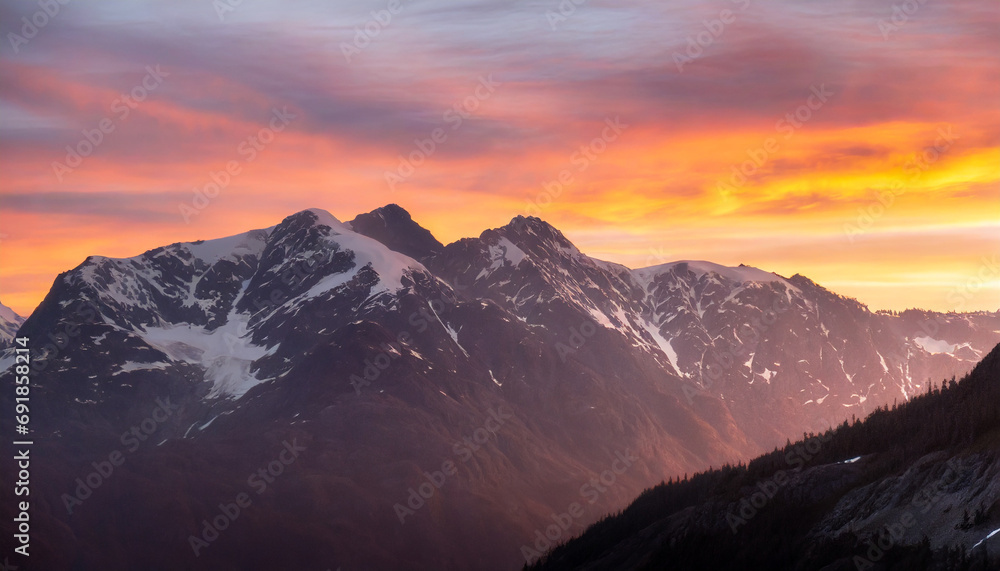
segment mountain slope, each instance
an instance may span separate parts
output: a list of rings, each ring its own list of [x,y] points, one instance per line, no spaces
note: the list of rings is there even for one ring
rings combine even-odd
[[[883,409],[866,419],[785,447],[743,466],[724,468],[646,491],[620,514],[607,518],[550,555],[533,569],[661,569],[666,564],[679,569],[995,569],[1000,562],[1000,397],[1000,345],[963,380],[922,395],[891,411]]]

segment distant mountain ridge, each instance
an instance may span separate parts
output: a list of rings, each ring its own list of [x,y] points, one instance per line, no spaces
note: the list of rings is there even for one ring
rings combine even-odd
[[[10,308],[0,302],[0,348],[6,347],[10,346],[15,335],[20,325],[24,322],[24,318],[19,315]]]

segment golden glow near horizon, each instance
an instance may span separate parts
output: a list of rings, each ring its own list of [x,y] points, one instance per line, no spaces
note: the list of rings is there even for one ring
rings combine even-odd
[[[408,7],[407,17],[347,61],[338,46],[353,37],[355,20],[340,15],[326,25],[312,24],[309,13],[242,6],[222,28],[199,13],[184,13],[141,36],[130,31],[162,16],[132,3],[114,18],[94,7],[78,7],[73,22],[55,22],[16,52],[7,48],[0,63],[0,301],[26,316],[42,300],[56,276],[93,255],[128,257],[168,243],[220,237],[276,224],[286,215],[314,206],[344,219],[396,202],[445,244],[504,224],[519,213],[538,216],[556,226],[586,254],[636,267],[689,258],[750,265],[785,275],[802,274],[837,293],[857,298],[872,309],[1000,310],[1000,37],[1000,3],[925,4],[898,30],[878,28],[892,8],[878,3],[851,11],[835,3],[752,5],[697,57],[678,70],[673,57],[716,11],[702,6],[583,6],[553,31],[544,14],[488,2],[479,21],[430,4]],[[259,23],[282,21],[262,36]],[[76,163],[67,146],[88,155]]]

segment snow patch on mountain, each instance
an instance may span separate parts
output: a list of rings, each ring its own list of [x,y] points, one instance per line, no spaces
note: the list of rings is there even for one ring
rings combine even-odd
[[[374,294],[386,291],[394,292],[402,288],[402,277],[412,270],[426,270],[420,263],[409,257],[389,249],[376,240],[353,232],[329,214],[327,220],[320,219],[320,223],[340,232],[330,237],[331,242],[339,245],[341,249],[354,251],[356,265],[350,271],[326,276],[301,297],[310,298],[329,292],[353,279],[362,268],[369,265],[379,275],[379,284],[369,293]]]
[[[476,277],[477,280],[487,276],[504,266],[517,267],[528,257],[524,251],[506,237],[501,236],[495,244],[488,244],[488,254],[491,261],[490,266],[483,268]]]
[[[116,376],[123,373],[147,370],[163,370],[167,368],[168,364],[161,361],[152,363],[143,363],[131,361],[127,361],[121,365],[119,369],[111,374],[111,376]]]
[[[467,358],[469,355],[465,348],[460,343],[458,338],[458,334],[452,326],[441,321],[449,335],[457,346],[463,353]]]
[[[252,255],[259,255],[264,249],[267,239],[274,227],[262,230],[256,230],[223,238],[178,244],[194,256],[209,265],[213,265],[223,259],[234,259],[239,256]],[[166,255],[169,250],[165,250],[157,256]]]
[[[526,254],[515,244],[505,237],[501,237],[496,245],[490,246],[490,253],[493,260],[493,269],[496,269],[506,261],[510,262],[511,265],[516,267],[526,258]]]
[[[594,322],[608,328],[616,328],[606,314],[597,308],[591,305],[586,305],[585,309],[591,316]]]
[[[148,327],[140,334],[146,342],[163,352],[173,360],[197,365],[205,369],[205,380],[214,383],[208,397],[225,397],[240,398],[254,386],[267,380],[257,378],[250,370],[253,362],[267,355],[270,349],[250,343],[247,327],[249,315],[233,314],[223,326],[210,331],[201,326],[183,325],[165,325],[161,327]]]
[[[927,336],[915,337],[913,340],[915,344],[925,351],[932,354],[953,354],[959,348],[969,346],[969,343],[959,344],[953,344],[946,341],[932,338]]]
[[[670,341],[663,336],[655,325],[654,325],[645,320],[640,323],[654,340],[666,357],[671,367],[681,375],[687,377],[691,376],[681,371],[678,364],[678,356]]]
[[[763,377],[767,384],[770,384],[771,380],[776,373],[777,372],[765,367],[764,372],[759,374],[759,376]]]
[[[999,533],[1000,533],[1000,528],[994,530],[990,533],[983,539],[978,542],[974,545],[973,544],[972,550],[977,548],[986,541],[990,539]]]

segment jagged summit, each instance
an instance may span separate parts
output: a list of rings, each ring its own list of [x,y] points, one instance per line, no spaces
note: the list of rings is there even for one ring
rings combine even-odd
[[[532,216],[517,215],[510,220],[510,222],[503,227],[512,227],[523,230],[531,228],[547,228],[554,229],[554,227],[547,222],[538,217]]]
[[[511,264],[516,267],[524,260],[530,265],[564,264],[568,258],[588,264],[594,263],[586,256],[560,231],[550,224],[536,217],[518,215],[507,224],[501,227],[484,230],[478,238],[466,238],[448,246],[444,255],[446,258],[448,251],[464,250],[470,248],[481,251],[483,255],[491,260],[492,269]]]
[[[543,240],[548,240],[562,248],[577,249],[562,232],[547,222],[537,217],[518,215],[504,226],[494,230],[512,240],[528,239],[530,237]]]
[[[409,212],[397,204],[391,203],[381,207],[380,207],[372,211],[372,213],[376,213],[384,217],[400,219],[411,220],[411,216]]]
[[[640,279],[648,280],[653,276],[669,272],[688,273],[698,277],[708,274],[717,274],[735,283],[758,282],[762,283],[777,282],[788,284],[792,288],[799,290],[789,280],[777,274],[743,264],[736,267],[725,266],[711,262],[699,260],[682,260],[638,269],[632,272]]]
[[[344,224],[338,219],[327,211],[322,209],[315,208],[311,208],[297,212],[286,217],[274,229],[275,233],[297,232],[305,228],[317,228],[328,227],[337,234],[351,231],[349,227]]]

